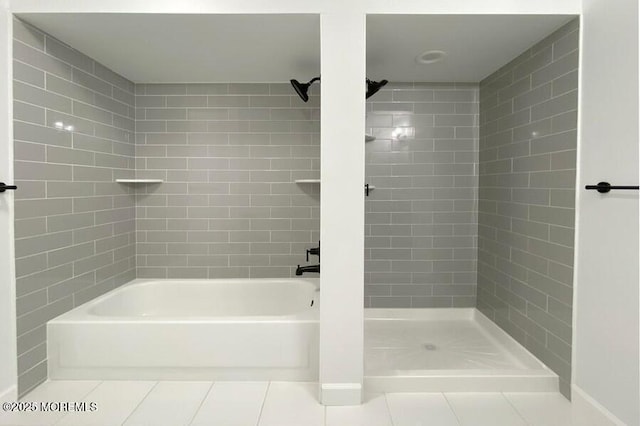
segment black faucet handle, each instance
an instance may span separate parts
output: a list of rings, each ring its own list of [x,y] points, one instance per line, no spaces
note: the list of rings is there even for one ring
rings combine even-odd
[[[306,252],[306,260],[308,263],[309,259],[309,255],[313,255],[320,256],[320,247],[314,247],[316,248],[307,249]]]

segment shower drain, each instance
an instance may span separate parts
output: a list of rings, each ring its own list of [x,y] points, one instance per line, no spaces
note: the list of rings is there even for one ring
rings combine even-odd
[[[426,350],[433,351],[437,349],[437,346],[435,344],[429,343],[425,343],[423,346]]]

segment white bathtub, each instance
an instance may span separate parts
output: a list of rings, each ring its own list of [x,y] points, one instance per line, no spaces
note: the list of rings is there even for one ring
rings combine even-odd
[[[142,380],[317,380],[318,372],[319,300],[319,279],[231,279],[209,280],[146,280],[138,279],[49,321],[47,327],[49,377],[53,379]]]

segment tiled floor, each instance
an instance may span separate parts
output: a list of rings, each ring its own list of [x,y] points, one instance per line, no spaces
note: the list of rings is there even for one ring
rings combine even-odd
[[[77,381],[49,381],[31,392],[23,401],[46,402],[95,402],[98,408],[92,412],[63,412],[0,413],[0,425],[20,426],[24,425],[135,426],[179,426],[183,425],[232,426],[483,426],[577,426],[571,420],[571,404],[558,393],[398,393],[367,395],[364,405],[351,407],[324,407],[317,402],[317,384],[307,383],[273,382],[269,383],[227,382]]]

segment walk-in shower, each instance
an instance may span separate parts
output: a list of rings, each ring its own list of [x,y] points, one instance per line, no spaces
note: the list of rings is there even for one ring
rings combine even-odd
[[[571,349],[571,279],[572,275],[577,93],[578,19],[564,16],[546,17],[392,16],[370,15],[367,20],[367,74],[386,75],[392,81],[367,102],[366,132],[376,139],[366,143],[366,181],[377,188],[365,201],[365,379],[365,383],[377,391],[553,390],[558,388],[569,396]],[[499,29],[518,24],[519,35],[504,40]]]

